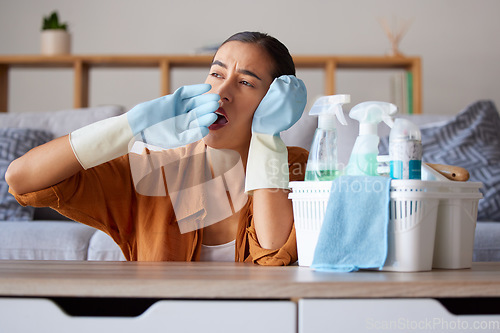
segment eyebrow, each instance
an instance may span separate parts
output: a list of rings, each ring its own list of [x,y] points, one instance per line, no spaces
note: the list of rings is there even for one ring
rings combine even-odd
[[[253,72],[245,69],[239,69],[238,72],[244,74],[254,77],[259,80],[262,81],[262,79],[257,75]],[[218,60],[214,60],[212,64],[212,66],[215,65],[217,65],[226,69],[227,69],[227,65],[222,62]]]

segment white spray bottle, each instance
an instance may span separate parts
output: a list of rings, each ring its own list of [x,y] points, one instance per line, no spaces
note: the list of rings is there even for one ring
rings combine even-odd
[[[422,166],[421,162],[422,158],[422,151],[421,132],[417,125],[406,119],[400,118],[396,119],[393,127],[390,132],[389,141],[390,171],[391,178],[396,179],[421,179],[421,174]]]
[[[358,104],[352,108],[349,114],[351,118],[359,121],[359,135],[356,140],[351,154],[349,162],[345,170],[345,174],[350,175],[362,175],[375,176],[379,175],[377,171],[378,164],[377,157],[379,153],[378,146],[380,141],[377,130],[379,122],[383,121],[391,128],[393,124],[392,116],[397,113],[397,107],[393,104],[385,102],[370,101]]]
[[[318,115],[318,127],[315,132],[308,159],[306,170],[305,181],[329,181],[335,179],[339,174],[337,158],[337,144],[336,117],[342,125],[348,125],[343,113],[342,105],[350,102],[350,95],[332,95],[320,97],[314,104],[309,113],[310,116]]]

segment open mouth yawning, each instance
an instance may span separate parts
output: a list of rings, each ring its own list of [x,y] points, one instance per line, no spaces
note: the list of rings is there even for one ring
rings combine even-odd
[[[216,130],[221,128],[225,126],[228,122],[227,116],[225,112],[222,108],[220,108],[214,113],[217,115],[217,119],[213,124],[209,126],[209,130]]]

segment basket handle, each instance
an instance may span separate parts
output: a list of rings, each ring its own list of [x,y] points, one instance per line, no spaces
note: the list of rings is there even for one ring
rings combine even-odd
[[[454,181],[466,181],[468,180],[470,176],[468,171],[464,168],[456,166],[445,165],[441,164],[426,163],[426,166],[427,165],[447,178]]]

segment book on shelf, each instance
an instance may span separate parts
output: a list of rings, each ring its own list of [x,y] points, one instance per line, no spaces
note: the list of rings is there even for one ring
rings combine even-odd
[[[393,75],[391,81],[391,102],[397,106],[400,114],[413,114],[413,79],[411,71],[404,71],[406,72],[398,73]]]

